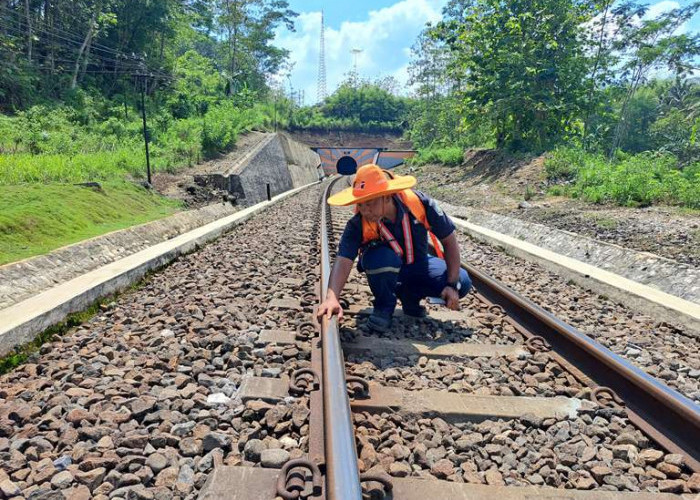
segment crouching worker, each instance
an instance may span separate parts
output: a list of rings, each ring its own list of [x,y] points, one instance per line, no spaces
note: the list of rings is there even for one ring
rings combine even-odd
[[[389,329],[398,297],[405,315],[415,317],[426,317],[426,309],[419,304],[425,297],[441,297],[448,308],[459,311],[459,299],[465,296],[472,286],[467,272],[460,267],[460,254],[454,224],[433,199],[411,188],[417,183],[413,176],[396,176],[375,165],[367,165],[358,169],[352,186],[329,198],[328,203],[335,206],[356,205],[356,214],[348,222],[341,238],[337,255],[330,277],[327,294],[318,311],[319,318],[325,314],[329,317],[335,314],[342,319],[343,313],[339,298],[351,271],[355,258],[359,255],[358,270],[366,274],[374,299],[374,309],[367,323],[371,329],[382,332]],[[428,254],[428,240],[429,234],[437,251],[437,258]]]

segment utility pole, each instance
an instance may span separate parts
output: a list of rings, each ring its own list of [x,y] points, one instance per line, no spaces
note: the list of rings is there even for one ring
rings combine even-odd
[[[137,83],[140,89],[141,97],[141,108],[143,128],[143,134],[145,146],[147,177],[147,182],[149,186],[152,186],[152,182],[150,162],[149,145],[149,137],[147,125],[147,119],[145,101],[145,96],[147,88],[148,80],[150,76],[147,72],[147,68],[142,57],[139,62],[139,67],[138,71],[135,75]]]

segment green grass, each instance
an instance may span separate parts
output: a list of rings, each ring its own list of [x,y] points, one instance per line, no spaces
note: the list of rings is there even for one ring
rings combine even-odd
[[[576,148],[560,148],[547,154],[544,165],[549,181],[565,181],[567,185],[550,189],[550,194],[559,195],[564,194],[596,203],[613,203],[624,206],[648,206],[654,204],[675,205],[692,209],[700,209],[700,163],[682,166],[672,154],[646,152],[633,155],[621,154],[611,161],[603,156],[584,152]]]
[[[106,116],[84,124],[75,121],[76,110],[65,106],[52,109],[37,106],[14,117],[0,116],[0,185],[5,184],[122,180],[126,177],[141,179],[145,177],[145,157],[140,118],[134,110],[129,120],[115,116]],[[177,119],[162,113],[151,117],[149,123],[151,166],[153,172],[174,172],[231,150],[240,134],[254,128],[270,128],[273,110],[270,104],[259,103],[250,108],[239,108],[227,101],[210,108],[206,115]]]
[[[27,153],[8,155],[0,155],[0,184],[67,182],[99,181],[108,179],[123,178],[126,173],[137,179],[145,177],[145,157],[144,152],[136,148],[130,148],[111,151],[104,151],[81,153],[75,155],[55,154],[46,154],[34,155]]]
[[[440,164],[448,166],[459,166],[464,160],[464,152],[462,148],[458,146],[451,146],[449,147],[433,147],[419,150],[418,154],[410,160],[410,163],[415,165],[436,164]]]
[[[44,253],[72,243],[167,216],[183,208],[179,202],[166,199],[128,181],[145,178],[145,162],[139,114],[132,110],[128,119],[122,116],[121,108],[112,106],[106,101],[99,106],[85,106],[81,108],[36,106],[13,116],[0,116],[0,265]],[[256,128],[267,128],[272,124],[273,108],[269,103],[254,103],[249,107],[241,107],[228,100],[211,106],[205,114],[178,119],[163,112],[150,115],[151,171],[172,173],[231,150],[240,133]],[[104,188],[100,192],[73,184],[98,180]]]
[[[135,184],[124,181],[108,181],[102,184],[102,190],[66,184],[36,184],[0,185],[0,265],[33,256],[43,254],[60,247],[112,231],[151,221],[171,215],[182,208],[181,203],[161,196]]]

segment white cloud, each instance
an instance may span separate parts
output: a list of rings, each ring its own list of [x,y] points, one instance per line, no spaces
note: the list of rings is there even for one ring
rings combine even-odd
[[[407,82],[407,69],[411,47],[427,22],[435,22],[441,19],[441,10],[447,0],[401,0],[391,6],[369,12],[366,20],[359,22],[343,22],[339,29],[325,27],[325,44],[328,94],[332,93],[352,69],[353,61],[352,48],[362,49],[357,58],[358,74],[365,79],[392,75],[403,84]],[[302,12],[297,19],[295,32],[280,30],[277,34],[275,44],[290,50],[290,62],[294,64],[290,80],[295,90],[304,89],[306,104],[316,102],[319,51],[320,23],[320,12]],[[289,92],[289,83],[285,82],[286,88]]]
[[[652,5],[650,5],[644,17],[646,19],[652,19],[658,16],[663,13],[670,11],[674,9],[680,8],[680,4],[678,2],[670,0],[662,0],[662,1]]]

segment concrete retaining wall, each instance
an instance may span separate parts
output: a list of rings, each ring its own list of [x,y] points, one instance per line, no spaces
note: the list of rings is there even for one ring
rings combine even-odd
[[[317,167],[321,163],[318,154],[282,133],[274,133],[267,136],[254,149],[238,160],[236,164],[226,171],[200,176],[195,180],[199,183],[225,189],[235,196],[238,204],[248,206],[267,199],[267,188],[269,184],[271,197],[287,191],[314,182],[319,179]]]
[[[449,212],[462,217],[477,225],[488,228],[583,262],[657,289],[669,294],[700,304],[700,270],[684,264],[650,253],[637,251],[569,232],[485,211],[452,206],[442,203]]]
[[[278,134],[283,149],[287,160],[289,170],[294,187],[299,187],[318,180],[318,172],[317,168],[320,163],[320,158],[318,154],[305,145],[295,141],[285,134]]]

